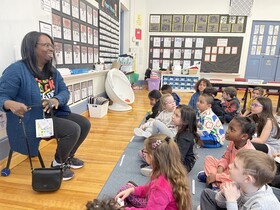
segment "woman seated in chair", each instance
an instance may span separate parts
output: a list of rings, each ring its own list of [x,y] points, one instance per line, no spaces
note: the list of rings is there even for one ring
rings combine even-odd
[[[22,59],[12,64],[4,71],[0,81],[0,110],[6,112],[7,118],[7,133],[10,145],[12,150],[27,155],[28,151],[22,126],[19,122],[19,118],[22,118],[26,129],[27,138],[29,142],[30,152],[31,156],[38,156],[38,147],[41,139],[36,137],[35,120],[44,118],[44,116],[48,117],[52,117],[55,136],[59,140],[54,159],[51,165],[54,167],[58,167],[63,164],[75,168],[80,168],[84,166],[84,162],[73,156],[76,152],[86,137],[91,127],[90,122],[85,117],[71,112],[67,104],[69,97],[69,92],[60,73],[52,64],[55,55],[54,48],[54,42],[50,36],[44,33],[34,31],[26,34],[22,41],[21,48],[21,53]],[[63,180],[69,180],[74,176],[74,172],[69,169],[69,167],[64,167],[63,174]],[[53,116],[50,114],[53,108]]]

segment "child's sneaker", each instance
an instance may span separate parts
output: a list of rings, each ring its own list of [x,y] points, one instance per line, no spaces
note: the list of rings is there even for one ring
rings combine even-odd
[[[149,132],[145,131],[140,128],[135,128],[134,130],[134,134],[137,136],[141,136],[147,138],[151,136],[152,134]]]
[[[200,171],[197,175],[198,180],[201,182],[206,183],[207,176],[206,175],[204,171]]]
[[[143,168],[149,166],[149,164],[148,163],[144,163],[140,165],[140,168]]]
[[[141,168],[141,170],[140,170],[142,175],[147,176],[145,177],[150,177],[152,174],[152,168],[149,166]]]
[[[213,191],[218,192],[220,189],[217,183],[215,182],[214,182],[210,184],[210,187]]]

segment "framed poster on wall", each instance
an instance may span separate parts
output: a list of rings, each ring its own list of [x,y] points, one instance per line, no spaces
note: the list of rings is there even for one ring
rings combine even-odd
[[[149,28],[150,32],[156,32],[160,31],[160,24],[161,16],[159,15],[150,15],[150,21]]]
[[[166,32],[171,32],[172,16],[173,15],[162,15],[161,18],[161,31]]]
[[[184,16],[182,15],[173,15],[172,31],[175,32],[182,32],[183,28],[183,24]]]

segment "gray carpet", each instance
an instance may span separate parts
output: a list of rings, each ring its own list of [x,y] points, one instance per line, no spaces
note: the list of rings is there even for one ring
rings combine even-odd
[[[140,174],[140,165],[143,163],[138,156],[138,151],[143,148],[144,137],[138,137],[134,136],[122,155],[119,160],[105,184],[100,192],[98,196],[99,199],[109,196],[115,196],[120,187],[127,183],[129,180],[134,181],[137,185],[142,185],[148,182],[148,178]],[[202,148],[198,149],[199,158],[196,163],[189,175],[191,190],[193,190],[192,183],[195,182],[195,192],[192,196],[192,200],[193,210],[195,210],[199,204],[200,195],[203,189],[205,189],[205,183],[202,183],[197,180],[197,175],[199,171],[203,170],[204,161],[205,155],[211,155],[219,159],[223,154],[226,148],[228,142],[226,141],[223,147],[219,148],[210,149],[206,148]],[[274,191],[279,200],[280,198],[280,190],[274,188]],[[226,131],[228,125],[224,125],[225,131]]]
[[[144,137],[140,137],[134,136],[122,155],[119,160],[108,179],[100,192],[98,198],[102,198],[105,196],[114,196],[120,188],[122,186],[130,180],[135,182],[136,184],[140,185],[144,184],[148,182],[148,178],[141,175],[140,170],[140,166],[143,162],[139,158],[137,154],[139,150],[143,148]],[[217,158],[221,158],[221,157],[225,150],[227,142],[226,141],[224,146],[220,148],[210,149],[206,148],[202,148],[198,149],[199,158],[191,172],[189,174],[190,184],[192,187],[192,183],[195,182],[195,194],[192,194],[193,210],[199,205],[199,201],[200,195],[202,191],[205,187],[205,183],[202,183],[197,180],[197,173],[202,170],[203,170],[204,158],[207,155],[211,155]],[[227,128],[227,125],[224,125],[225,129]]]

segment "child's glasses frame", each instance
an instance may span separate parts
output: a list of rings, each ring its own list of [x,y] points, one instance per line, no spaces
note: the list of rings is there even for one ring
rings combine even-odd
[[[255,103],[253,103],[249,106],[254,107],[263,107],[263,105]]]

